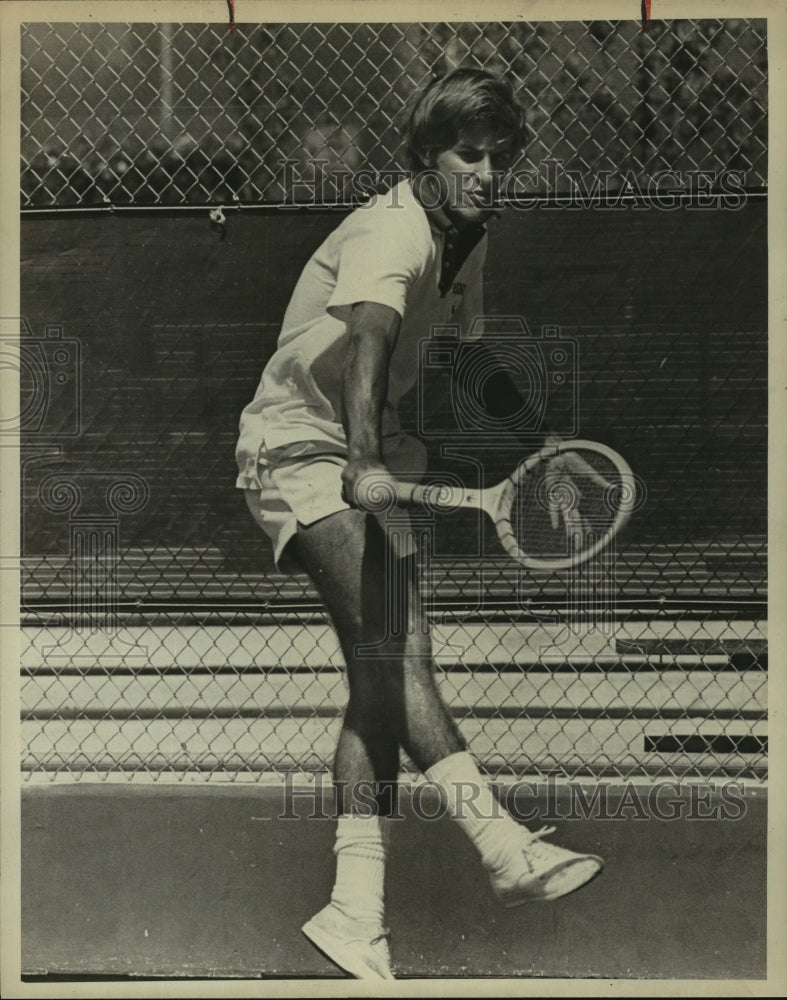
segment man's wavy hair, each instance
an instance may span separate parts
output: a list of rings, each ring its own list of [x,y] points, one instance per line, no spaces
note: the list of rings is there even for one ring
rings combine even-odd
[[[517,100],[510,82],[504,77],[476,68],[458,68],[441,77],[436,78],[414,96],[405,132],[406,152],[409,167],[413,170],[424,169],[431,154],[442,152],[454,146],[461,132],[472,126],[484,125],[495,136],[511,136],[515,151],[520,150],[525,145],[526,131],[524,110]]]

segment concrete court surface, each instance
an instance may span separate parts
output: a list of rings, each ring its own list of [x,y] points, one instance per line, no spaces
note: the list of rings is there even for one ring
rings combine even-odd
[[[300,933],[300,925],[328,900],[333,874],[333,821],[309,818],[315,797],[287,799],[280,784],[81,784],[28,785],[22,791],[22,972],[27,975],[289,978],[342,976]],[[645,784],[624,810],[621,786],[610,786],[605,817],[557,819],[556,844],[601,854],[607,862],[602,877],[563,900],[505,910],[494,900],[474,849],[446,817],[429,822],[413,814],[409,792],[402,801],[403,820],[394,828],[386,900],[395,974],[404,977],[545,977],[761,979],[766,975],[766,791],[747,787],[743,807],[726,808],[719,792],[701,791],[689,811],[707,816],[720,806],[740,818],[659,820],[648,809]],[[567,816],[566,786],[541,786],[520,807],[538,806],[546,820]],[[674,790],[667,786],[660,801],[675,800]],[[692,797],[684,785],[679,793],[684,804]],[[287,806],[296,819],[277,818]]]

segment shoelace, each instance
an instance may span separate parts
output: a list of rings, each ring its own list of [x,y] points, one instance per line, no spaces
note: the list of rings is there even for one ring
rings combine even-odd
[[[528,863],[530,870],[534,870],[533,862],[541,862],[548,861],[551,856],[560,849],[551,844],[541,842],[543,838],[550,835],[556,831],[555,827],[545,826],[533,833],[530,840],[522,850]]]
[[[552,834],[556,832],[556,828],[553,826],[544,826],[539,830],[531,834],[531,842],[542,838]]]
[[[391,934],[390,929],[383,927],[377,935],[370,940],[370,945],[375,945],[379,943],[383,940],[387,940],[390,946],[390,942]]]

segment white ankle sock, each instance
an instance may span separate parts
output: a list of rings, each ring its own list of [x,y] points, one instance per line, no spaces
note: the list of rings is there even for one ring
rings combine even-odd
[[[382,817],[372,816],[346,815],[339,816],[334,851],[336,858],[336,878],[330,901],[345,915],[353,919],[380,926],[384,923],[384,887],[385,867],[390,830],[390,821]]]
[[[528,830],[515,822],[493,795],[487,781],[480,773],[471,755],[464,751],[448,756],[425,771],[425,777],[439,786],[445,794],[450,814],[469,837],[480,853],[484,866],[490,869],[498,869],[504,866],[507,860],[522,845],[523,837],[528,837]]]

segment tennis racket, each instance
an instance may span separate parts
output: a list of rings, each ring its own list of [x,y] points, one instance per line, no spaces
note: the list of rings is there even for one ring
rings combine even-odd
[[[570,568],[591,559],[607,546],[627,521],[637,502],[636,479],[625,460],[610,447],[587,440],[574,440],[548,444],[521,462],[507,478],[493,487],[475,490],[446,484],[423,485],[399,482],[396,487],[396,502],[402,505],[419,504],[434,512],[451,512],[463,509],[480,509],[491,518],[504,550],[517,562],[530,569],[551,571]]]

